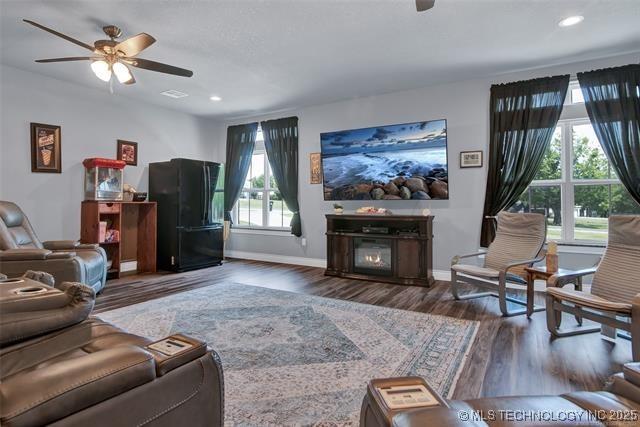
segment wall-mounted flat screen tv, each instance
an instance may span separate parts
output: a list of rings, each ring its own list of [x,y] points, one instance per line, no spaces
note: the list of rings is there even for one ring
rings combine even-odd
[[[324,194],[324,200],[412,200],[448,199],[447,127],[445,119],[322,133],[321,142]]]

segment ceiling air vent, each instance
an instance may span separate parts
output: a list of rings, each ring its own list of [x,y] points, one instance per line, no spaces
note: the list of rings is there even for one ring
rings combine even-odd
[[[185,93],[175,90],[168,90],[160,93],[163,95],[173,98],[181,98],[189,96],[187,95],[189,94]]]

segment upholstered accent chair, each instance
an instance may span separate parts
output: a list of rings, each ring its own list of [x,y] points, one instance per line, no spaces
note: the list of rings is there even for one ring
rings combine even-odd
[[[81,244],[76,241],[67,240],[40,242],[25,213],[14,203],[6,201],[0,201],[0,272],[10,277],[22,276],[27,270],[45,271],[53,275],[57,283],[61,283],[65,281],[82,283],[91,286],[95,292],[100,292],[105,285],[107,260],[104,250],[95,244]]]
[[[525,267],[530,266],[544,259],[543,247],[546,240],[546,221],[544,215],[532,213],[520,213],[500,212],[497,217],[497,227],[496,236],[486,252],[481,252],[453,257],[451,264],[451,292],[456,300],[463,300],[489,296],[497,297],[499,301],[499,306],[503,316],[513,316],[527,313],[526,304],[534,295],[528,295],[526,301],[507,296],[507,284],[527,286]],[[459,290],[462,283],[474,285],[490,291],[460,295]],[[460,263],[461,259],[477,257],[484,255],[484,262],[482,266]],[[525,307],[521,309],[509,309],[508,301]],[[533,311],[541,311],[545,308],[533,306]]]
[[[607,247],[602,259],[597,267],[576,272],[576,277],[594,274],[590,293],[582,291],[556,287],[556,276],[549,277],[546,293],[547,327],[552,335],[560,337],[601,331],[605,337],[616,339],[618,328],[631,333],[633,361],[640,361],[640,216],[636,215],[609,216],[609,234]],[[572,313],[580,323],[575,327],[561,328],[562,312]],[[603,325],[594,327],[581,326],[582,317]]]

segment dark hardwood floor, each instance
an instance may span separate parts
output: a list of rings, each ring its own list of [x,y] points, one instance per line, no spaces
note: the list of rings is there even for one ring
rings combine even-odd
[[[95,312],[100,312],[205,286],[212,286],[224,282],[240,283],[402,309],[480,321],[480,328],[453,397],[462,399],[517,394],[555,394],[578,390],[599,390],[608,376],[620,370],[622,364],[631,360],[630,342],[620,339],[614,343],[601,339],[599,333],[552,340],[546,328],[545,312],[535,313],[530,320],[523,316],[500,318],[497,300],[489,297],[470,301],[454,301],[449,293],[447,282],[439,282],[431,288],[414,287],[343,279],[324,276],[323,269],[318,268],[242,260],[228,260],[223,266],[185,273],[130,276],[109,282],[102,295],[98,296]],[[567,316],[565,322],[572,322],[572,318]]]

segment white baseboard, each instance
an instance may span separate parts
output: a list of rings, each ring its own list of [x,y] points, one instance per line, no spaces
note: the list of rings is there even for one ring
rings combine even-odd
[[[305,257],[288,256],[264,253],[249,252],[230,250],[225,250],[225,255],[226,257],[270,262],[288,264],[325,268],[326,268],[326,260],[322,259]]]
[[[304,257],[288,256],[263,253],[229,250],[225,250],[225,257],[252,260],[297,265],[326,268],[326,259]],[[450,281],[450,271],[440,270],[434,270],[433,272],[435,280]]]

